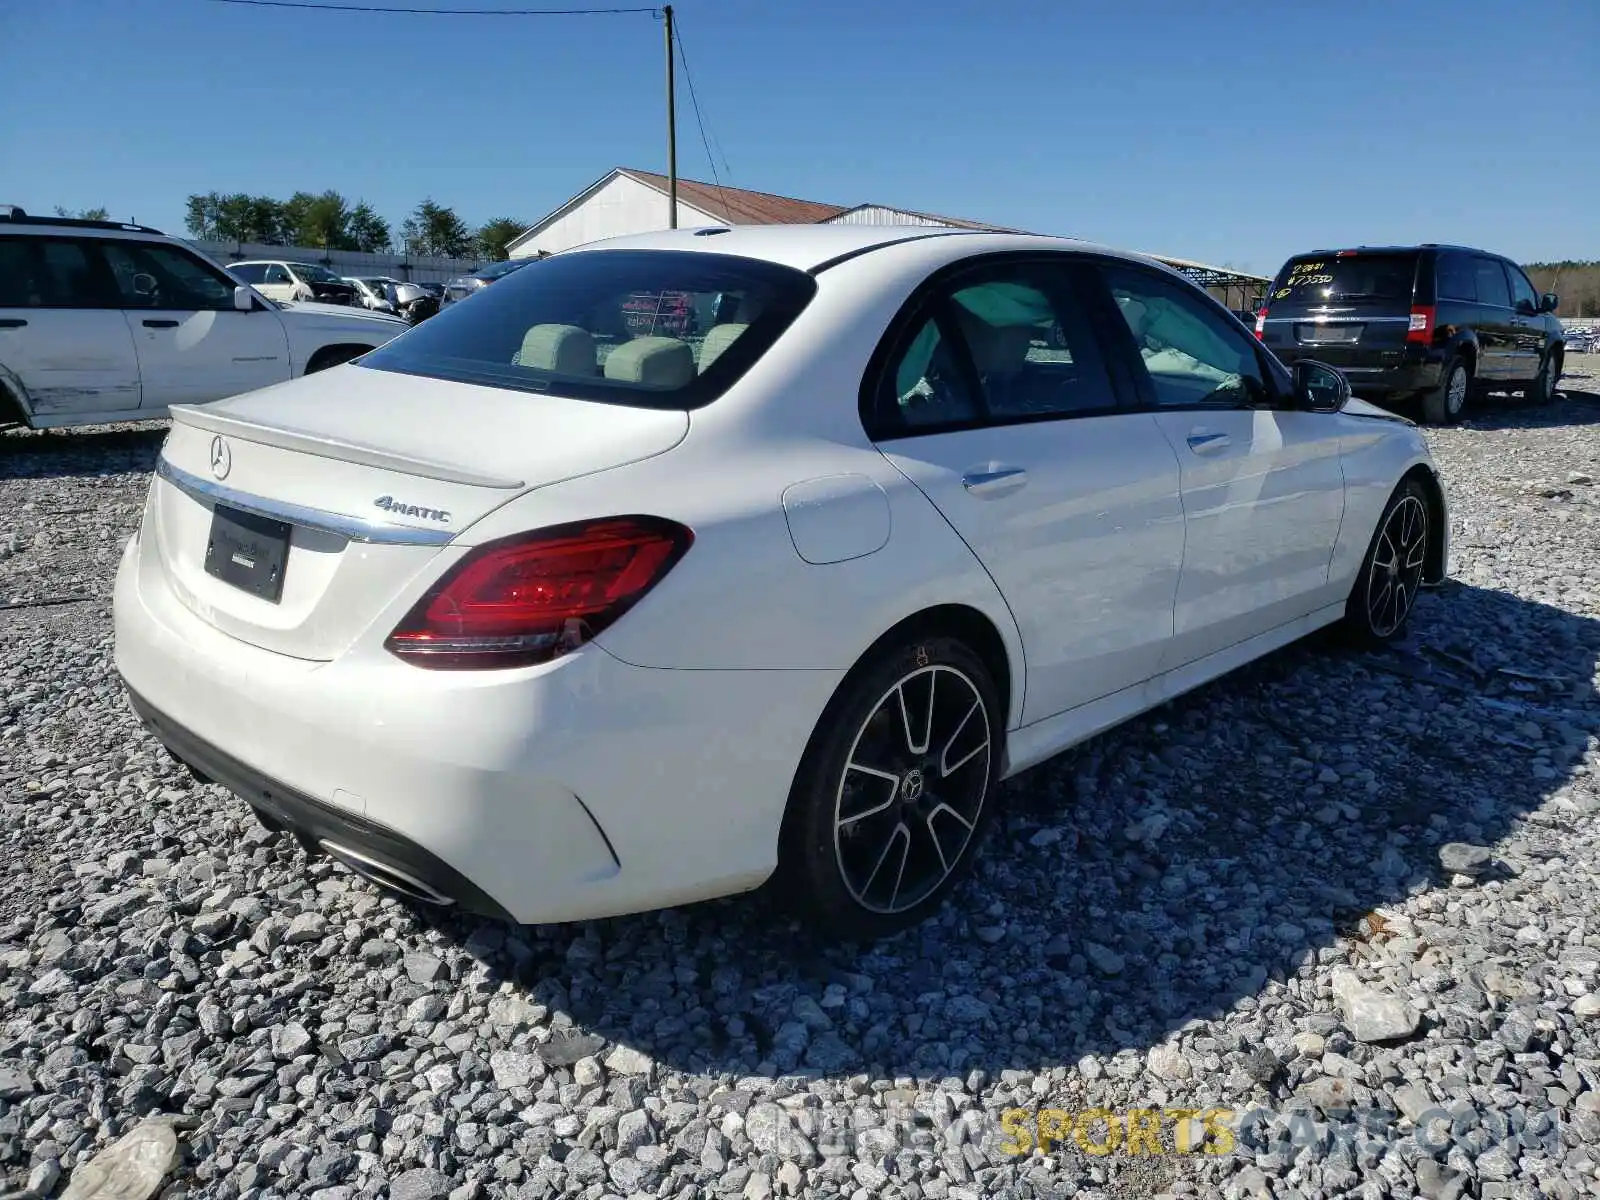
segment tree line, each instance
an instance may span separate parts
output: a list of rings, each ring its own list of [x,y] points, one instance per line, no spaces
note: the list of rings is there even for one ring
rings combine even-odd
[[[1559,297],[1558,315],[1565,317],[1600,317],[1600,261],[1568,261],[1528,264],[1525,268],[1537,290],[1541,292],[1556,292]]]
[[[510,217],[495,218],[473,229],[451,208],[427,198],[400,224],[398,240],[386,221],[364,199],[352,204],[337,191],[330,190],[317,194],[299,190],[285,200],[242,193],[190,194],[186,202],[186,229],[197,240],[303,246],[373,253],[397,250],[421,256],[463,258],[474,256],[499,261],[508,258],[507,244],[527,227],[526,223]]]
[[[388,224],[363,200],[352,205],[335,190],[316,194],[299,191],[286,200],[243,194],[195,193],[187,197],[186,226],[191,236],[201,240],[301,246],[379,253],[395,249],[422,256],[463,258],[475,256],[495,261],[507,259],[507,244],[527,228],[527,223],[510,217],[493,218],[474,230],[450,208],[427,198],[401,223],[398,244]],[[1537,290],[1560,295],[1559,315],[1565,317],[1600,317],[1600,261],[1565,260],[1523,264]],[[102,207],[73,211],[57,206],[56,216],[109,220],[108,211]]]

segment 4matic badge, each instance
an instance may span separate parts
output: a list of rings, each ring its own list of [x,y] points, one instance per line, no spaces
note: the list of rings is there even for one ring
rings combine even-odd
[[[413,517],[445,523],[450,521],[451,515],[448,511],[398,502],[392,496],[384,495],[374,501],[375,506],[394,515]]]

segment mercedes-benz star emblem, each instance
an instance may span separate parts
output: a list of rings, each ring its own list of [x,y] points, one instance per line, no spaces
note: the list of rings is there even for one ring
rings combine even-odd
[[[210,449],[210,466],[215,477],[220,480],[225,478],[231,469],[231,451],[226,441],[219,435],[213,438]]]
[[[921,800],[926,786],[923,772],[919,769],[914,769],[906,774],[902,782],[901,791],[903,801],[909,805]]]

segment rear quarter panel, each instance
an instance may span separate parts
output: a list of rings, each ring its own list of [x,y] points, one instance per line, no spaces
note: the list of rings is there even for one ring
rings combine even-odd
[[[862,375],[885,323],[930,267],[914,258],[870,272],[829,271],[819,276],[819,294],[790,330],[725,396],[690,414],[690,433],[678,447],[656,458],[535,490],[480,520],[467,533],[472,543],[563,521],[641,512],[678,520],[695,531],[695,544],[663,582],[598,640],[607,650],[633,665],[688,669],[850,669],[886,630],[925,609],[942,604],[968,605],[990,619],[1005,645],[1013,681],[1011,713],[1020,713],[1025,671],[1020,637],[1005,601],[986,571],[933,505],[869,442],[857,408]],[[844,526],[863,517],[863,491],[876,487],[888,504],[888,538]],[[806,497],[806,511],[792,528],[783,508],[785,493]],[[854,476],[851,486],[837,486],[839,476]]]

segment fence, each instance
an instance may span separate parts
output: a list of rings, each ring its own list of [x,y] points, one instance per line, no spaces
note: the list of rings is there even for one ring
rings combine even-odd
[[[415,282],[439,282],[475,271],[491,261],[481,257],[447,258],[387,253],[371,253],[310,247],[186,239],[188,243],[225,265],[239,261],[261,259],[302,262],[323,265],[338,274],[347,276],[384,275]]]

